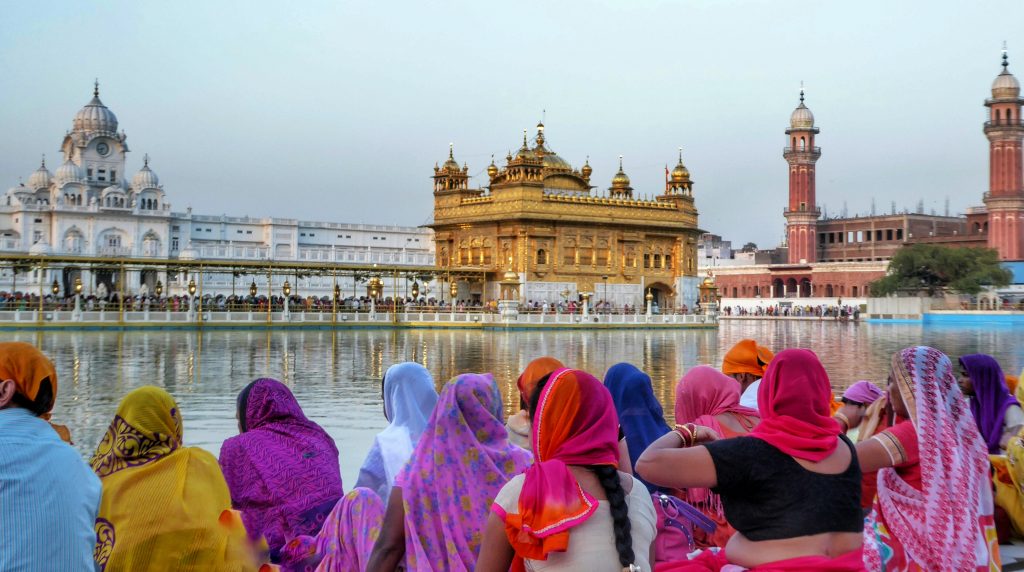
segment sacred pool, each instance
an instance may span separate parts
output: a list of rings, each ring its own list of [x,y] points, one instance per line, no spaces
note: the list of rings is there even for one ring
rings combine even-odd
[[[236,433],[235,398],[242,387],[257,377],[274,377],[290,385],[308,415],[319,423],[337,440],[345,483],[351,487],[374,435],[384,426],[379,385],[385,369],[395,362],[411,360],[423,363],[439,382],[466,371],[492,372],[503,389],[507,413],[518,406],[514,383],[519,371],[533,358],[548,354],[602,377],[608,367],[623,360],[633,363],[652,376],[656,393],[670,416],[674,383],[690,367],[701,364],[720,364],[722,356],[734,342],[749,336],[775,350],[800,346],[818,352],[837,390],[861,378],[884,384],[891,354],[901,347],[920,344],[932,345],[953,356],[978,352],[994,354],[1008,373],[1017,374],[1024,365],[1024,350],[1019,330],[1008,326],[985,327],[786,321],[723,321],[717,330],[573,330],[487,331],[463,329],[376,329],[261,331],[214,331],[44,332],[21,331],[0,333],[1,338],[38,344],[56,363],[60,385],[54,419],[71,427],[76,447],[89,456],[109,423],[120,398],[131,389],[148,383],[163,386],[177,398],[184,418],[186,442],[218,453],[222,440]]]

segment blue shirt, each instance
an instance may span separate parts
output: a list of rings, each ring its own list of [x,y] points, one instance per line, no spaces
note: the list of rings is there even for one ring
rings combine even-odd
[[[94,571],[95,524],[101,493],[101,485],[99,479],[73,448],[64,443],[50,425],[23,408],[11,407],[0,411],[0,571]]]

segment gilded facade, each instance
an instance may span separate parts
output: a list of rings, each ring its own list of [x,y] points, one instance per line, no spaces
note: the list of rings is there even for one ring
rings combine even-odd
[[[666,177],[665,189],[650,201],[636,198],[621,163],[606,193],[597,192],[591,182],[592,170],[588,161],[578,170],[547,146],[543,124],[538,124],[536,138],[529,142],[525,131],[520,149],[506,156],[503,167],[492,161],[487,170],[489,186],[471,188],[468,165],[459,165],[451,148],[447,160],[433,169],[434,221],[436,263],[442,277],[455,275],[459,300],[489,300],[499,296],[499,285],[509,271],[519,275],[519,300],[554,303],[590,295],[593,302],[608,301],[617,306],[641,306],[648,288],[659,306],[692,306],[696,299],[696,244],[699,233],[691,177],[680,156],[677,166]]]

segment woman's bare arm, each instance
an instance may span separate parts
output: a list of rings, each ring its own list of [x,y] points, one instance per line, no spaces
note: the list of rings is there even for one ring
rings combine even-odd
[[[683,447],[683,438],[676,431],[671,431],[651,444],[640,457],[636,465],[636,473],[651,484],[679,489],[690,488],[710,488],[717,485],[717,477],[715,467],[710,454],[704,446]],[[717,440],[717,434],[709,428],[696,426],[696,440],[698,444]]]
[[[856,444],[856,451],[861,470],[866,473],[893,466],[892,460],[884,446],[875,439],[867,439]]]
[[[514,557],[514,551],[508,540],[505,530],[505,525],[501,518],[491,512],[485,525],[480,553],[476,565],[476,572],[508,572]]]
[[[394,572],[402,562],[405,552],[404,507],[402,492],[400,487],[393,487],[388,502],[381,533],[373,548],[367,567],[367,572]]]

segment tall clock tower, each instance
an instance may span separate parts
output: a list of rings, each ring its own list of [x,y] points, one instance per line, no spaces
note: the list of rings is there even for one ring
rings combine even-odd
[[[126,180],[125,163],[128,150],[125,133],[117,133],[118,122],[115,114],[101,102],[97,82],[94,87],[93,99],[75,114],[72,130],[66,134],[61,149],[66,161],[70,161],[80,168],[91,191],[95,192],[112,185],[119,184],[123,186]]]

